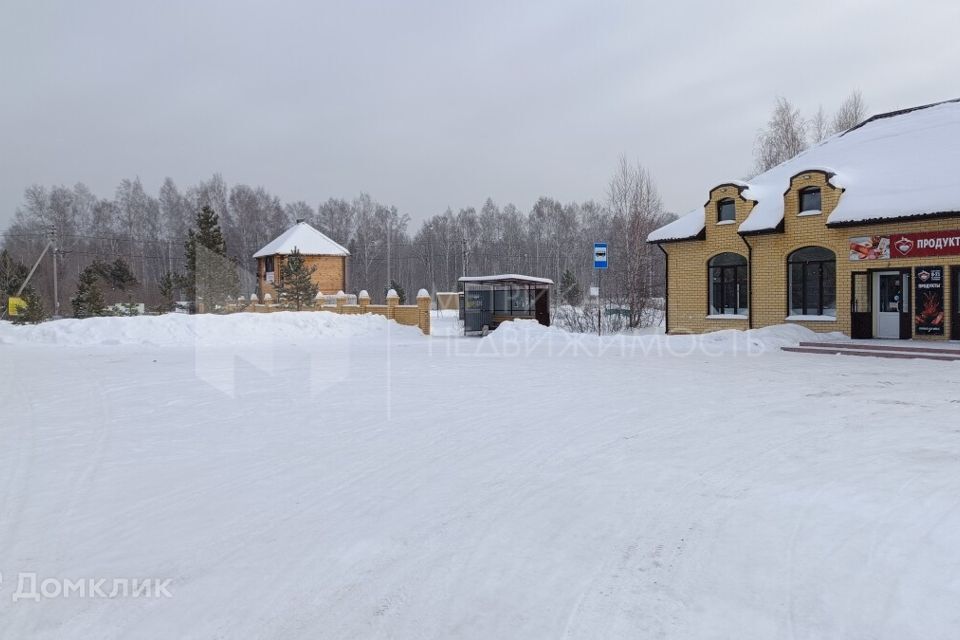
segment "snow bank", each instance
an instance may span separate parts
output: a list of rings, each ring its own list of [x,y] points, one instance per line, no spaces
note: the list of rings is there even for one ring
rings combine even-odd
[[[0,325],[0,342],[11,344],[29,343],[68,346],[114,345],[192,346],[196,345],[215,346],[298,343],[324,338],[340,338],[385,332],[391,323],[390,331],[420,335],[418,328],[401,326],[377,315],[340,315],[329,312],[311,312],[240,313],[228,315],[200,315],[168,314],[159,316],[115,317],[58,320],[30,326]]]
[[[555,327],[545,327],[532,320],[519,320],[502,324],[482,341],[505,352],[512,347],[546,347],[553,351],[618,352],[631,355],[647,354],[652,355],[714,355],[744,353],[757,354],[776,352],[785,346],[795,346],[802,341],[832,341],[849,339],[842,333],[816,333],[803,326],[786,324],[745,331],[735,330],[726,330],[694,335],[625,335],[598,336],[591,334],[572,333]]]

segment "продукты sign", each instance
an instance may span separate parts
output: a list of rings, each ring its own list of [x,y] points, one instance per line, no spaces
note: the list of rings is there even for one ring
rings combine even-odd
[[[960,229],[949,231],[927,232],[855,237],[849,239],[850,261],[871,260],[883,260],[922,257],[949,256],[960,255]]]

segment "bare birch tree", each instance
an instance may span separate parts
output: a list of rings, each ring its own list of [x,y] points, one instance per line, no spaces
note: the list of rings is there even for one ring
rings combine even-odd
[[[650,309],[654,286],[652,276],[656,248],[647,244],[646,239],[650,232],[663,224],[666,218],[656,184],[647,169],[638,163],[632,164],[622,156],[619,165],[609,184],[607,197],[610,210],[614,220],[615,240],[611,249],[611,259],[623,261],[623,268],[617,270],[616,289],[617,296],[626,303],[628,314],[628,325],[632,328],[640,326]]]
[[[785,98],[779,97],[768,122],[767,126],[758,133],[755,145],[755,168],[757,174],[764,172],[795,156],[807,148],[807,124],[801,115],[799,110]]]
[[[859,90],[854,90],[844,101],[834,116],[832,123],[832,133],[839,133],[847,130],[855,126],[864,120],[866,116],[866,105]]]
[[[825,112],[821,104],[816,113],[809,123],[809,131],[811,142],[815,144],[824,141],[831,133],[830,126]]]

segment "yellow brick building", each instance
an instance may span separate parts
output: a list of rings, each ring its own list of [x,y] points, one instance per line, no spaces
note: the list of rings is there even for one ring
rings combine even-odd
[[[257,260],[258,296],[262,301],[267,293],[276,298],[275,285],[282,280],[282,266],[287,257],[296,249],[304,256],[304,261],[308,267],[317,267],[312,277],[322,293],[331,294],[346,290],[347,264],[349,257],[349,251],[303,220],[298,220],[296,224],[258,251],[252,256]]]
[[[847,131],[831,137],[790,160],[746,182],[732,181],[710,188],[705,205],[652,233],[648,239],[662,249],[667,263],[666,311],[668,333],[698,333],[724,329],[747,329],[795,322],[818,332],[839,331],[856,338],[887,338],[960,339],[960,99],[875,116]]]

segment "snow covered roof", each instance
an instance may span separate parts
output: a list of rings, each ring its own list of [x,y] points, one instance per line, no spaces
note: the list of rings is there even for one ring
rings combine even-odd
[[[273,255],[289,255],[295,248],[305,255],[318,255],[349,256],[350,254],[348,250],[306,222],[299,222],[255,253],[253,257],[256,258]]]
[[[536,277],[514,274],[498,274],[500,275],[478,276],[467,276],[459,278],[459,282],[475,282],[498,281],[508,281],[512,280],[546,284],[554,284],[551,279]]]
[[[666,225],[655,230],[648,235],[648,242],[656,242],[695,238],[705,229],[705,211],[703,207],[698,208],[681,216],[676,220]]]
[[[844,190],[838,204],[827,219],[827,225],[852,224],[960,211],[960,178],[956,172],[960,162],[960,99],[875,116],[849,130],[833,136],[747,182],[730,181],[743,187],[741,196],[756,203],[751,212],[737,230],[741,233],[755,233],[777,229],[784,217],[784,194],[789,188],[791,178],[806,171],[822,171],[828,175],[831,184]],[[698,209],[649,234],[648,241],[655,242],[695,238],[704,230],[705,210]]]

